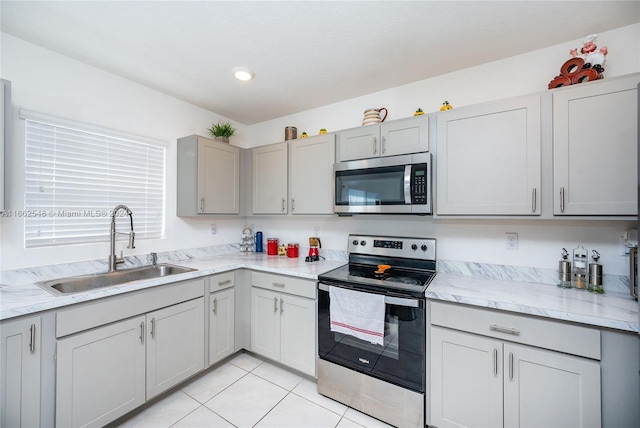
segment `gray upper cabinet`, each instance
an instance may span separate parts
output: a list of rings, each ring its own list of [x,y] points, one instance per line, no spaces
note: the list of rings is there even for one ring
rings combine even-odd
[[[234,146],[196,135],[178,139],[177,152],[178,163],[177,168],[177,216],[193,216],[205,214],[240,214],[240,149]]]
[[[640,75],[636,74],[624,78],[592,82],[553,90],[553,159],[554,215],[637,215],[637,141],[638,126],[637,87]]]
[[[5,170],[4,166],[5,162],[4,158],[5,146],[10,141],[11,121],[11,82],[4,79],[0,79],[0,212],[5,211]]]
[[[428,116],[424,115],[373,125],[369,125],[342,131],[338,133],[338,161],[345,161],[385,156],[424,152],[429,151],[428,134]]]
[[[288,210],[288,205],[287,201],[288,195],[288,146],[286,142],[252,148],[253,170],[253,214],[287,214]]]
[[[290,172],[290,200],[291,214],[333,214],[333,165],[335,161],[335,134],[324,134],[316,136],[289,142],[290,156],[289,160]]]
[[[541,159],[541,95],[534,95],[508,100],[449,110],[439,113],[437,117],[437,156],[436,160],[437,178],[437,197],[436,211],[438,215],[540,215]]]

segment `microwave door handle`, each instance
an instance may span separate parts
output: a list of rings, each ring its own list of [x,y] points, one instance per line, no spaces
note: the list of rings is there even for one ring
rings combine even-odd
[[[406,205],[410,205],[411,203],[411,179],[412,165],[405,165],[404,178],[404,197],[405,201],[404,201]]]

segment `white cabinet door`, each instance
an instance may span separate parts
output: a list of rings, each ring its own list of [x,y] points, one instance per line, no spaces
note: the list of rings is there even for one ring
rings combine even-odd
[[[316,353],[316,315],[315,310],[316,306],[314,300],[286,294],[281,294],[280,299],[281,323],[281,355],[280,360],[283,364],[315,377]]]
[[[209,333],[209,366],[232,354],[234,350],[235,324],[235,288],[229,288],[210,295]]]
[[[429,424],[442,428],[447,427],[503,427],[503,409],[502,390],[503,386],[502,363],[502,342],[475,335],[432,326],[430,335],[431,345],[431,358],[430,362],[431,382],[429,400],[431,407],[431,420]]]
[[[506,427],[601,427],[600,376],[600,365],[596,362],[555,352],[518,345],[504,344],[505,383],[504,388],[504,421]]]
[[[40,369],[41,365],[40,340],[40,332],[41,320],[39,316],[16,321],[3,322],[0,326],[1,343],[0,356],[0,427],[40,427]]]
[[[239,148],[226,144],[198,137],[198,191],[199,213],[212,214],[239,214],[240,171]]]
[[[511,100],[450,110],[438,113],[437,120],[437,198],[436,211],[438,215],[540,215],[541,150],[540,95],[535,95]]]
[[[147,334],[147,399],[151,398],[204,369],[204,298],[199,298],[146,314]]]
[[[251,292],[251,350],[254,352],[277,361],[280,361],[280,327],[281,319],[279,311],[280,309],[280,294],[258,288],[252,287]]]
[[[287,149],[288,147],[287,142],[263,146],[252,149],[253,157],[253,214],[287,214],[287,197],[288,175],[287,165],[288,161],[287,156]]]
[[[381,156],[389,156],[425,152],[429,151],[428,136],[428,116],[419,116],[421,117],[411,118],[384,123],[380,124],[381,143],[380,152]]]
[[[628,78],[591,82],[559,89],[553,93],[553,147],[554,215],[637,215],[637,143],[638,123],[637,85],[640,80],[638,75]]]
[[[333,214],[333,165],[335,161],[335,134],[324,134],[304,139],[300,139],[290,142],[290,181],[291,214]]]
[[[370,158],[380,156],[380,125],[369,125],[343,131],[338,133],[338,161],[345,161]]]
[[[98,328],[59,340],[57,346],[56,413],[56,426],[62,427],[103,426],[141,405],[145,402],[145,351],[144,336],[145,316],[140,316]]]

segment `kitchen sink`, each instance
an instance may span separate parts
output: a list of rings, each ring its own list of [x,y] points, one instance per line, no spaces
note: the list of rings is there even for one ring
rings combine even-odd
[[[180,274],[197,270],[195,269],[169,264],[157,264],[157,265],[96,274],[69,277],[39,282],[35,283],[42,288],[56,295],[64,295],[82,292],[100,288],[124,284],[133,281],[156,278]]]

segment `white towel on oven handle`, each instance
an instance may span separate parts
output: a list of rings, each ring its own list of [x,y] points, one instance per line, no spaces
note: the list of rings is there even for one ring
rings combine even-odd
[[[330,327],[331,331],[350,335],[368,342],[376,344],[383,345],[384,337],[385,311],[385,302],[384,295],[355,291],[339,287],[329,286],[330,302]]]

